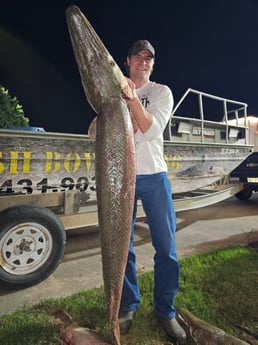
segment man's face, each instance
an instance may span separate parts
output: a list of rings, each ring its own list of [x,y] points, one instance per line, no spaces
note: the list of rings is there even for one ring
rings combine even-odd
[[[130,78],[133,79],[141,79],[148,80],[152,72],[154,63],[154,60],[151,53],[147,50],[141,50],[135,55],[133,55],[129,57],[127,57],[127,63],[129,68],[130,74]]]

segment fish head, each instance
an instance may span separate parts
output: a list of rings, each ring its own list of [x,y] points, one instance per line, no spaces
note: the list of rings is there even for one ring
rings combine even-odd
[[[193,320],[192,321],[191,315],[186,309],[182,308],[178,308],[178,318],[186,325],[188,329],[191,329],[192,328],[192,324]]]
[[[99,113],[105,104],[114,98],[121,97],[122,99],[122,94],[121,90],[128,85],[127,81],[121,70],[113,58],[104,45],[88,20],[76,5],[70,5],[66,11],[66,17],[70,36],[75,57],[81,78],[82,83],[86,97],[89,103],[94,110]]]

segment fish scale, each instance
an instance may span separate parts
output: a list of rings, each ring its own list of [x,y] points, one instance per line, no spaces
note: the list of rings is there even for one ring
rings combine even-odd
[[[71,5],[66,12],[68,27],[75,57],[86,97],[89,103],[97,113],[96,153],[95,164],[97,199],[101,249],[102,253],[102,267],[105,292],[108,309],[109,323],[115,345],[120,345],[119,314],[124,277],[131,234],[132,218],[134,202],[135,184],[136,173],[135,168],[135,151],[133,130],[130,116],[127,105],[122,96],[122,92],[130,97],[127,81],[123,74],[97,35],[89,22],[77,6]]]
[[[115,122],[119,129],[119,133],[115,130],[113,125],[111,127],[109,121],[105,121],[106,117],[105,114],[99,114],[97,121],[96,156],[96,175],[99,222],[102,254],[103,277],[109,312],[109,317],[110,327],[116,339],[119,339],[119,326],[118,319],[124,275],[127,260],[131,229],[134,195],[135,171],[133,153],[134,144],[133,140],[129,141],[124,139],[131,133],[131,126],[122,118],[118,117]],[[112,115],[123,113],[126,109],[122,109],[126,106],[120,102],[113,102],[112,107]]]

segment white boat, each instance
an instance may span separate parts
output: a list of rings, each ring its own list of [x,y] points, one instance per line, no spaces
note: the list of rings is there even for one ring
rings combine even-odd
[[[164,134],[164,155],[168,168],[168,172],[173,188],[173,194],[182,193],[207,186],[226,176],[240,164],[251,152],[252,146],[247,142],[246,137],[247,126],[233,124],[228,121],[229,116],[246,116],[247,108],[246,104],[210,95],[189,88],[175,108]],[[86,135],[18,130],[0,130],[0,195],[15,194],[51,193],[59,191],[77,189],[81,191],[81,198],[83,203],[96,202],[95,183],[95,143]],[[221,104],[222,113],[218,114],[219,121],[205,120],[205,97]],[[192,109],[189,116],[181,115],[180,108],[189,95],[196,96],[199,106],[198,111]]]

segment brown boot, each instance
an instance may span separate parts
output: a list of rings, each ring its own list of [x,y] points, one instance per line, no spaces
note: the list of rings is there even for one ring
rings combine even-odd
[[[186,333],[182,327],[179,324],[176,319],[177,318],[170,319],[166,319],[158,317],[158,320],[161,326],[169,337],[174,341],[177,341],[178,344],[185,344],[187,338]]]
[[[132,325],[132,321],[134,313],[134,311],[120,311],[119,315],[119,319],[120,333],[123,334],[127,334],[129,331]]]

